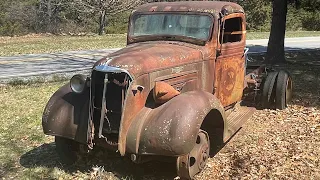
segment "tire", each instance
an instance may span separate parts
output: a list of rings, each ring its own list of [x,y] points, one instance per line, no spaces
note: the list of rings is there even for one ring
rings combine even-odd
[[[286,108],[287,107],[287,103],[291,101],[292,95],[292,79],[290,75],[287,71],[281,70],[278,75],[276,85],[276,108],[282,110]]]
[[[273,108],[275,104],[275,85],[278,74],[278,72],[269,72],[263,84],[262,95],[261,102],[262,100],[262,107],[265,108]]]
[[[55,139],[56,150],[60,159],[60,162],[64,165],[73,165],[78,159],[79,147],[79,143],[76,142],[72,140],[65,138],[56,136]]]

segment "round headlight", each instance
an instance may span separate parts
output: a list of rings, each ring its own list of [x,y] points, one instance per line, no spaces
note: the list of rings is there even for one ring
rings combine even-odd
[[[87,80],[86,76],[78,74],[76,75],[75,75],[71,78],[70,82],[70,86],[73,92],[77,93],[79,94],[83,92],[86,86]]]

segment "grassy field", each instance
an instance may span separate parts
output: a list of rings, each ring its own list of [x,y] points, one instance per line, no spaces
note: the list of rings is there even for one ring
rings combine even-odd
[[[26,54],[49,53],[57,52],[72,51],[82,50],[99,49],[112,48],[121,47],[125,46],[126,42],[126,35],[122,34],[115,34],[117,35],[93,36],[57,36],[31,35],[20,37],[0,37],[0,56],[8,56]]]
[[[56,36],[34,35],[30,35],[19,37],[0,37],[0,56],[8,56],[26,54],[48,53],[69,51],[74,50],[79,50],[100,49],[121,47],[125,46],[126,42],[126,35],[122,34],[115,34],[117,35],[93,36],[82,36],[78,37],[74,36]],[[287,32],[285,37],[295,37],[316,36],[320,36],[320,31],[298,31],[296,32]],[[265,39],[269,37],[269,32],[248,32],[247,39]]]
[[[21,87],[17,86],[11,87],[4,87],[0,89],[0,121],[1,125],[0,130],[0,177],[16,179],[25,178],[34,179],[36,176],[38,179],[47,177],[47,173],[55,173],[54,171],[40,167],[37,167],[29,169],[24,169],[20,163],[21,155],[47,142],[51,142],[52,138],[44,136],[42,133],[41,120],[41,114],[48,99],[52,94],[62,83],[54,83],[46,85],[43,84],[39,85],[25,86]],[[50,177],[54,177],[54,174],[51,174]]]
[[[238,179],[242,178],[251,179],[320,179],[320,96],[319,92],[320,84],[320,59],[315,57],[313,62],[309,58],[306,62],[293,61],[285,67],[292,73],[294,84],[294,95],[293,100],[288,109],[282,111],[268,110],[258,110],[252,118],[246,123],[244,127],[215,157],[210,159],[204,171],[197,176],[196,180],[211,179]],[[92,154],[82,159],[75,166],[63,167],[59,163],[52,137],[43,135],[41,124],[42,111],[50,96],[66,82],[56,82],[52,83],[36,84],[25,86],[8,86],[0,87],[0,178],[7,179],[109,179],[113,180],[124,179],[148,180],[157,179],[175,179],[175,165],[166,163],[149,163],[142,165],[133,164],[127,157],[121,157],[117,154],[99,149]],[[293,59],[298,55],[293,55],[289,59]]]

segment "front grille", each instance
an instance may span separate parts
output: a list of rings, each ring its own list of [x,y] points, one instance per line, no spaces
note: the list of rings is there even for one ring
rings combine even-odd
[[[121,117],[123,109],[124,102],[129,84],[131,80],[129,76],[125,72],[117,73],[108,73],[96,71],[92,71],[92,81],[91,90],[93,109],[94,109],[93,114],[93,120],[95,128],[95,134],[99,134],[99,136],[105,136],[112,134],[118,134],[119,132]],[[103,123],[103,126],[100,126],[101,122]],[[105,101],[102,99],[105,98]],[[100,117],[103,116],[103,119]],[[107,80],[106,78],[107,73]]]

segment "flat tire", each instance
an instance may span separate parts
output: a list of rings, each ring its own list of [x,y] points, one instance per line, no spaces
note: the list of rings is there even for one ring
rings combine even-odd
[[[263,84],[262,93],[261,101],[263,109],[264,108],[270,108],[274,107],[275,103],[275,92],[276,86],[275,86],[278,74],[278,72],[269,72]]]
[[[281,110],[286,108],[287,107],[287,103],[291,101],[292,95],[292,79],[290,75],[287,71],[281,70],[278,75],[277,77],[276,88],[276,97],[275,102],[276,108]]]

